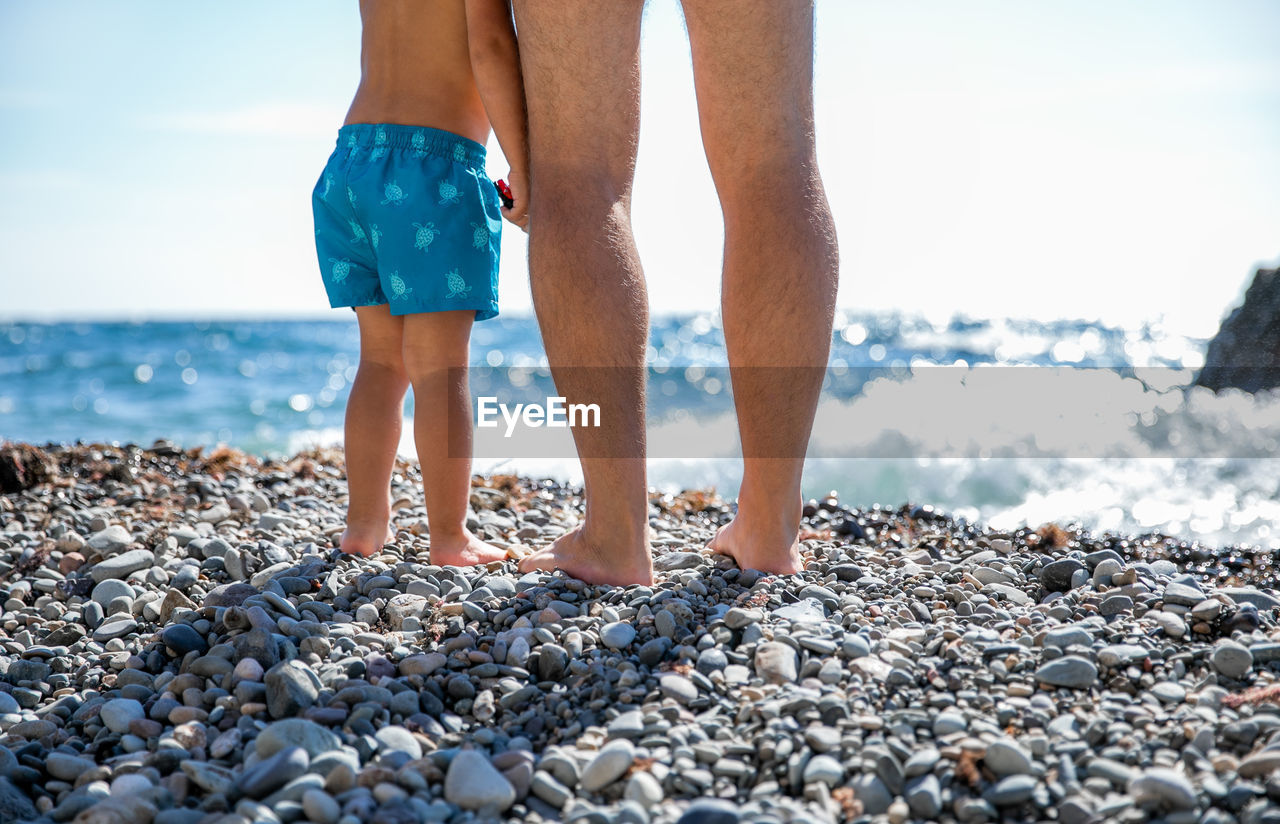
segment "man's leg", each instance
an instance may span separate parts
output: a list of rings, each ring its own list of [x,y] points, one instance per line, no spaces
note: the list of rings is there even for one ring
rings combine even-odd
[[[389,487],[402,427],[403,403],[408,384],[402,357],[402,318],[391,316],[387,304],[356,308],[360,337],[360,361],[346,407],[344,447],[349,493],[347,527],[339,543],[343,552],[368,556],[377,552],[390,540],[389,527],[391,501]]]
[[[834,227],[817,166],[813,117],[813,2],[803,0],[682,0],[691,44],[703,142],[724,213],[725,233],[722,311],[744,459],[744,473],[736,519],[713,540],[711,547],[734,557],[741,567],[793,573],[801,568],[797,539],[801,510],[801,472],[829,352],[838,275],[838,255]]]
[[[506,552],[479,540],[466,528],[471,482],[472,425],[467,375],[470,333],[474,320],[473,310],[413,314],[404,317],[404,364],[414,390],[414,434],[423,480],[430,539],[430,563],[437,565],[467,566],[505,560]]]
[[[522,570],[558,568],[593,583],[626,584],[652,582],[652,568],[648,541],[644,414],[644,353],[648,335],[647,295],[630,225],[630,208],[639,123],[639,42],[643,0],[518,0],[514,3],[529,117],[531,183],[529,260],[534,304],[558,391],[572,403],[598,403],[602,411],[599,428],[575,427],[574,438],[584,470],[587,512],[582,526],[521,562]]]

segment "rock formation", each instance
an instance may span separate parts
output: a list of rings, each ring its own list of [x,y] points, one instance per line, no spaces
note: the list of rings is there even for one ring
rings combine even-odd
[[[1204,366],[1195,382],[1217,392],[1229,388],[1238,388],[1248,392],[1256,392],[1280,386],[1280,269],[1258,269],[1242,303],[1224,320],[1208,347]]]

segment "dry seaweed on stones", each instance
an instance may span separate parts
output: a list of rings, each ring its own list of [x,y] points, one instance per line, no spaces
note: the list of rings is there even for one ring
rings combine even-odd
[[[7,494],[21,492],[55,480],[57,476],[57,466],[48,453],[44,450],[29,444],[6,442],[0,445],[0,493]]]

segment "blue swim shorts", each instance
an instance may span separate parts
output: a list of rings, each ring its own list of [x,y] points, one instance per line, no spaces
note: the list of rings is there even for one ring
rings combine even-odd
[[[474,309],[478,321],[498,315],[498,277],[501,218],[498,192],[485,173],[485,148],[474,141],[437,129],[389,124],[351,124],[339,130],[338,143],[313,192],[316,247],[325,288],[332,308],[389,304],[392,315]]]

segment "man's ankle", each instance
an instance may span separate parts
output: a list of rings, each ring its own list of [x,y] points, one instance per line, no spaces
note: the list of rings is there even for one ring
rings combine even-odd
[[[443,540],[462,540],[470,536],[470,534],[466,527],[465,523],[452,524],[446,525],[437,525],[428,522],[429,536]]]
[[[748,494],[739,496],[736,519],[754,530],[764,530],[795,533],[798,529],[803,515],[803,504],[797,497],[794,502],[789,494],[771,498]]]
[[[618,524],[601,522],[598,529],[595,522],[584,523],[580,532],[582,540],[589,546],[601,552],[614,553],[621,552],[638,555],[647,554],[649,549],[647,521],[632,529],[621,528]]]
[[[371,514],[363,512],[357,513],[348,512],[347,521],[348,525],[355,525],[363,527],[368,526],[389,525],[391,518],[390,508],[384,513],[377,513]]]

